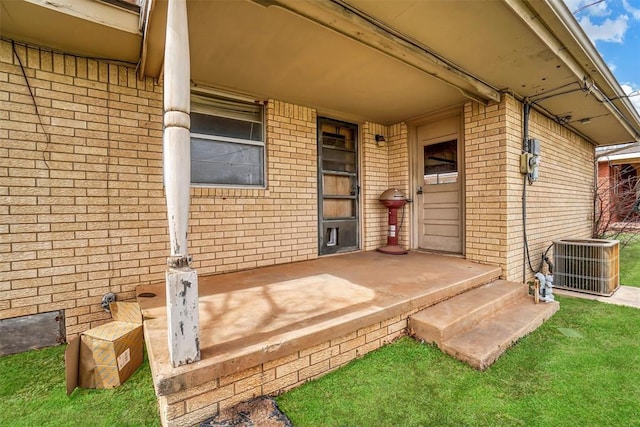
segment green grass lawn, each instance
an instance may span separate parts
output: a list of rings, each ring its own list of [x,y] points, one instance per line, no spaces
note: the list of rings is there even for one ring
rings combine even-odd
[[[636,239],[623,248],[620,253],[620,282],[622,285],[640,287],[640,239]]]
[[[561,298],[561,310],[534,333],[524,338],[485,372],[479,372],[443,354],[436,348],[405,338],[353,362],[346,367],[280,396],[277,403],[296,426],[597,426],[640,426],[640,310],[574,298]]]
[[[156,426],[160,424],[150,370],[147,359],[142,365],[123,386],[114,389],[104,390],[77,389],[70,397],[66,395],[64,364],[64,351],[67,346],[58,346],[19,354],[0,357],[0,425],[5,426]]]

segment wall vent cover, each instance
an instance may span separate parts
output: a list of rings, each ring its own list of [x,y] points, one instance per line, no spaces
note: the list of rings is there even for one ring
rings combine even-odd
[[[562,239],[554,242],[554,259],[555,263],[554,278],[554,287],[593,294],[609,296],[613,294],[619,286],[619,242],[615,240],[591,239]]]

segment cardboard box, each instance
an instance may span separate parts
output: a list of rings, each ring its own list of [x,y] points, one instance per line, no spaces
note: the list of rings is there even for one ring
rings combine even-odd
[[[114,388],[125,382],[141,364],[143,359],[143,338],[142,315],[137,303],[114,302],[110,304],[113,321],[84,332],[79,336],[70,341],[65,352],[65,362],[67,394],[71,394],[76,387],[87,388]]]

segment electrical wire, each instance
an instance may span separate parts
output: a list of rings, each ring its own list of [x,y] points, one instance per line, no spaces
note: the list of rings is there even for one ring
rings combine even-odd
[[[25,68],[20,57],[17,52],[14,41],[11,41],[12,50],[14,55],[17,59],[20,68],[28,90],[31,99],[35,110],[35,113],[38,119],[38,123],[39,123],[46,140],[46,144],[42,153],[43,161],[48,171],[50,167],[46,157],[50,143],[50,136],[46,130],[43,123],[42,117],[39,110],[34,93],[27,76]]]
[[[528,240],[526,224],[527,217],[526,214],[526,199],[527,177],[526,173],[524,176],[522,198],[522,219],[523,227],[524,247],[524,251],[526,260],[529,268],[531,272],[535,274],[537,271],[533,267],[531,261]],[[523,270],[523,282],[526,280],[525,273]]]

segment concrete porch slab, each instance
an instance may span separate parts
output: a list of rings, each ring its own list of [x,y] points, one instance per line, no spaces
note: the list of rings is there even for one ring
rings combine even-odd
[[[171,367],[168,357],[166,312],[163,283],[137,287],[138,300],[143,312],[146,343],[157,395],[166,398],[168,406],[186,396],[192,396],[187,390],[223,387],[218,379],[262,366],[260,375],[265,376],[265,363],[295,354],[333,340],[396,317],[406,323],[408,314],[498,278],[501,273],[499,267],[476,264],[459,258],[420,253],[393,256],[372,252],[359,252],[314,260],[199,278],[199,300],[201,361],[176,368]],[[176,420],[190,413],[188,401],[184,407],[174,408]],[[206,404],[200,398],[192,407]],[[151,298],[139,296],[149,293],[157,295]],[[326,371],[334,367],[327,359]],[[337,351],[350,351],[342,345]],[[163,424],[180,425],[162,420]],[[187,417],[190,422],[197,418]]]

